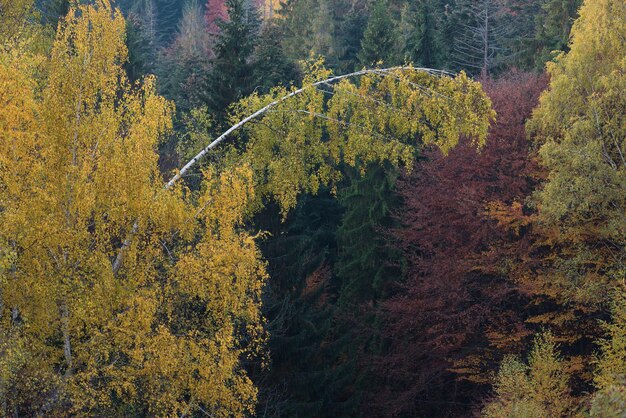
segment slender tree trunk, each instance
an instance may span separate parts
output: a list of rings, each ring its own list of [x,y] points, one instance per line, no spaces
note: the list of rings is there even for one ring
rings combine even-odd
[[[71,343],[70,337],[69,316],[69,312],[66,301],[63,301],[61,307],[61,322],[63,338],[64,346],[64,355],[66,366],[65,377],[69,377],[73,372],[73,363]]]

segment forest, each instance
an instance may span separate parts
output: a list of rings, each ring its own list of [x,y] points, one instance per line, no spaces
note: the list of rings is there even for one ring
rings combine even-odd
[[[483,417],[487,418],[626,417],[626,0],[0,0],[0,417]]]

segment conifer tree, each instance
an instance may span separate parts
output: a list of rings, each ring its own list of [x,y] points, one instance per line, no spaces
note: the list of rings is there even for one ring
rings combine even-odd
[[[228,13],[228,20],[219,22],[221,31],[214,47],[215,58],[211,61],[212,68],[208,78],[206,101],[208,108],[216,117],[218,126],[222,127],[225,120],[226,111],[227,107],[252,92],[254,88],[253,69],[251,61],[255,46],[260,24],[257,13],[248,0],[227,0],[226,5]]]
[[[157,71],[159,78],[160,93],[169,99],[175,101],[178,110],[184,112],[201,105],[201,92],[204,87],[205,74],[209,71],[210,47],[210,40],[202,9],[197,0],[190,0],[184,8],[181,20],[178,25],[177,33],[171,45],[161,51]]]
[[[554,58],[553,54],[554,50],[568,52],[569,36],[572,25],[578,14],[578,10],[582,3],[582,0],[545,0],[540,3],[540,8],[536,15],[534,43],[536,47],[531,49],[534,54],[534,61],[536,69],[543,69],[546,62]]]
[[[253,83],[255,90],[264,93],[268,92],[271,88],[280,84],[287,85],[299,80],[299,71],[297,65],[290,59],[286,56],[281,43],[282,31],[276,22],[272,21],[266,21],[263,26],[260,32],[259,37],[252,59]]]
[[[349,186],[339,191],[338,198],[345,212],[337,232],[339,254],[335,270],[340,281],[339,304],[345,304],[347,309],[352,309],[357,305],[364,303],[374,303],[385,296],[385,288],[391,281],[400,279],[400,257],[384,236],[383,229],[392,227],[391,211],[398,205],[400,199],[394,193],[394,189],[397,172],[390,168],[370,167],[362,179],[358,173],[352,173]]]
[[[415,64],[431,68],[435,68],[439,67],[438,62],[440,51],[438,43],[437,12],[435,9],[436,3],[431,0],[423,0],[421,1],[405,3],[401,13],[401,18],[399,26],[400,48],[405,57]]]
[[[371,66],[377,64],[380,60],[387,66],[392,66],[398,64],[397,44],[396,33],[396,27],[390,15],[389,6],[387,0],[376,0],[373,4],[373,6],[364,35],[361,45],[361,50],[358,55],[360,62],[363,66]]]

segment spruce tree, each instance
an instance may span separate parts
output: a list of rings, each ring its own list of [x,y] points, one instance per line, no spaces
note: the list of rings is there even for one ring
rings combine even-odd
[[[157,75],[159,76],[161,93],[168,98],[176,101],[178,111],[188,111],[192,108],[201,105],[201,93],[204,83],[204,78],[209,68],[208,56],[209,46],[209,36],[204,18],[204,12],[197,0],[189,0],[184,9],[181,20],[178,25],[176,36],[171,46],[161,51],[157,67]]]
[[[338,230],[339,256],[335,268],[340,281],[340,302],[350,306],[378,301],[383,295],[385,287],[391,281],[396,280],[401,276],[399,252],[391,247],[381,231],[385,228],[389,228],[394,222],[389,213],[398,203],[398,198],[393,191],[397,175],[396,171],[377,166],[369,169],[363,177],[356,173],[351,173],[351,184],[339,192],[338,198],[345,211],[341,224]]]
[[[271,88],[279,84],[286,85],[297,80],[299,76],[297,66],[294,61],[287,57],[282,47],[281,38],[283,34],[279,26],[274,21],[268,21],[262,28],[257,46],[254,52],[253,61],[253,75],[255,88],[261,92],[265,93]]]
[[[537,15],[536,22],[536,29],[534,42],[536,46],[534,51],[535,65],[536,69],[542,70],[545,63],[553,58],[553,51],[569,51],[568,44],[570,31],[573,23],[578,14],[578,10],[583,0],[544,0],[541,5],[541,9]]]
[[[229,105],[252,92],[254,88],[253,81],[251,59],[253,54],[260,25],[258,16],[256,11],[247,0],[227,0],[227,5],[229,20],[219,23],[221,31],[215,46],[215,58],[212,63],[212,69],[208,78],[206,102],[209,110],[215,115],[218,125],[222,125],[225,121],[226,110]]]
[[[412,62],[417,65],[433,68],[439,68],[438,61],[440,50],[440,45],[438,45],[437,11],[435,9],[435,2],[431,0],[425,0],[417,2],[406,2],[402,10],[399,32],[399,37],[401,45],[401,50],[404,56]]]
[[[386,0],[377,0],[374,4],[367,26],[364,33],[364,37],[361,43],[361,50],[358,55],[360,62],[363,66],[372,66],[383,60],[386,66],[398,64],[396,37],[397,37],[395,24],[391,17],[388,4]]]

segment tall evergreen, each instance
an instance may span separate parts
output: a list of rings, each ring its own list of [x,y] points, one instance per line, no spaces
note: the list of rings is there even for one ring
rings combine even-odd
[[[543,69],[545,62],[553,58],[553,51],[568,51],[568,44],[570,31],[575,18],[578,16],[578,8],[581,6],[582,0],[542,0],[540,10],[536,17],[536,23],[535,36],[533,42],[536,47],[532,50],[535,62],[535,67],[539,70]]]
[[[378,166],[369,169],[363,177],[356,173],[351,173],[351,184],[339,192],[338,199],[345,211],[341,224],[337,232],[339,248],[339,254],[335,269],[336,273],[340,280],[340,302],[351,306],[363,303],[373,303],[385,295],[385,287],[401,276],[399,252],[390,246],[382,230],[390,228],[394,222],[390,212],[398,203],[398,197],[393,191],[398,172]]]
[[[367,24],[361,44],[361,50],[358,55],[360,62],[363,66],[372,66],[382,61],[387,65],[393,65],[398,63],[397,42],[396,26],[390,14],[388,4],[386,0],[376,0]]]
[[[312,55],[321,55],[325,58],[327,66],[341,73],[352,71],[358,64],[357,54],[360,49],[360,44],[367,21],[366,0],[287,0],[279,12],[282,17],[280,23],[284,35],[282,41],[287,55],[294,60],[308,59]]]
[[[420,1],[413,1],[405,3],[402,10],[399,31],[399,39],[401,46],[401,50],[405,58],[417,65],[433,68],[439,68],[439,56],[442,52],[439,40],[438,27],[438,21],[442,18],[437,16],[438,12],[443,14],[441,10],[436,10],[437,2],[432,0],[422,0]]]
[[[214,48],[215,56],[209,76],[206,95],[206,103],[209,109],[215,116],[219,126],[225,122],[226,109],[231,104],[252,92],[254,88],[253,67],[251,63],[252,55],[254,51],[260,26],[259,16],[248,0],[227,0],[226,4],[228,11],[229,21],[223,21],[219,24],[221,31]]]
[[[282,32],[280,27],[274,21],[270,20],[264,24],[259,36],[259,40],[253,55],[253,71],[254,85],[255,89],[261,92],[267,92],[270,88],[280,84],[285,85],[295,81],[299,78],[299,72],[296,63],[291,59],[286,56],[281,43]]]
[[[204,78],[209,69],[209,36],[204,18],[204,11],[197,0],[189,0],[185,6],[174,40],[170,46],[160,51],[157,69],[161,93],[168,98],[176,101],[178,111],[186,111],[201,105],[201,93],[204,86]]]
[[[284,224],[279,221],[278,208],[270,207],[257,217],[255,224],[272,235],[262,242],[262,251],[268,262],[269,282],[265,291],[264,307],[270,333],[269,347],[272,354],[270,368],[255,374],[255,379],[260,386],[258,416],[331,416],[335,412],[333,391],[342,385],[336,374],[331,372],[336,361],[331,357],[335,354],[327,343],[333,322],[334,297],[332,269],[337,254],[336,231],[343,211],[336,199],[327,190],[316,196],[304,196]]]

